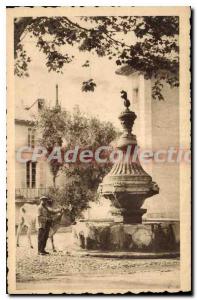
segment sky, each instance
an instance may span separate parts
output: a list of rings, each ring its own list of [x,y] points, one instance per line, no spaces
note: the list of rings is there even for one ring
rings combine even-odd
[[[123,102],[120,96],[120,92],[122,89],[127,91],[129,97],[129,91],[131,92],[132,83],[130,78],[115,74],[115,72],[118,68],[114,60],[110,60],[105,57],[101,58],[94,54],[87,52],[80,52],[75,46],[71,47],[67,46],[67,51],[74,54],[76,58],[73,62],[65,65],[63,69],[63,74],[58,74],[54,72],[48,72],[45,62],[45,57],[43,53],[39,52],[35,45],[35,40],[31,39],[27,36],[23,40],[27,53],[33,59],[29,65],[29,77],[25,78],[15,78],[15,102],[17,106],[22,102],[27,105],[31,105],[37,98],[44,98],[50,107],[55,104],[55,85],[58,84],[59,88],[59,98],[62,107],[66,108],[68,110],[72,110],[75,105],[79,105],[80,109],[85,112],[92,115],[98,116],[101,120],[110,121],[117,127],[120,127],[118,116],[123,109]],[[96,81],[97,86],[94,92],[82,92],[81,89],[82,82],[92,78]],[[90,60],[90,67],[86,68],[82,67],[86,60]]]

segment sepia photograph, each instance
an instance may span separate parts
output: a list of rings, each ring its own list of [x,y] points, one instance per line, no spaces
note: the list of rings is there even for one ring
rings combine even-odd
[[[7,217],[8,221],[7,240],[7,285],[9,294],[88,294],[165,293],[191,292],[191,286],[191,127],[190,112],[191,108],[190,89],[190,7],[146,7],[7,7],[7,185]]]

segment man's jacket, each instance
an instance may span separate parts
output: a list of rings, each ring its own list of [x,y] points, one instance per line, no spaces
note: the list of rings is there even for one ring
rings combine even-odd
[[[47,222],[52,220],[52,214],[55,214],[60,212],[62,210],[58,209],[54,209],[48,206],[46,206],[42,204],[41,203],[38,207],[38,228],[45,228],[47,223]]]

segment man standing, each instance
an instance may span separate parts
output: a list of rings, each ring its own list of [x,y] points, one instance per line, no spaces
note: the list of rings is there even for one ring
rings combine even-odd
[[[47,241],[49,234],[50,229],[52,222],[51,214],[61,213],[61,209],[53,209],[50,207],[48,202],[51,200],[48,197],[44,196],[40,198],[40,204],[38,207],[38,254],[42,255],[46,255],[49,254],[49,253],[45,251],[45,249]]]

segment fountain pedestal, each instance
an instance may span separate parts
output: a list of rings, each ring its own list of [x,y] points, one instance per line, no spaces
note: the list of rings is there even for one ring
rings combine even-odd
[[[146,209],[141,208],[146,198],[147,198],[159,193],[159,188],[157,184],[153,182],[151,176],[145,172],[140,163],[138,156],[138,152],[139,148],[137,144],[136,136],[132,134],[132,129],[136,116],[134,112],[130,111],[127,104],[126,108],[119,116],[123,129],[123,133],[117,142],[115,147],[115,151],[122,153],[121,159],[119,159],[114,164],[111,170],[104,178],[99,187],[99,192],[104,197],[111,200],[112,206],[112,214],[116,216],[118,215],[123,217],[123,223],[130,224],[142,223],[142,217],[146,210]]]

